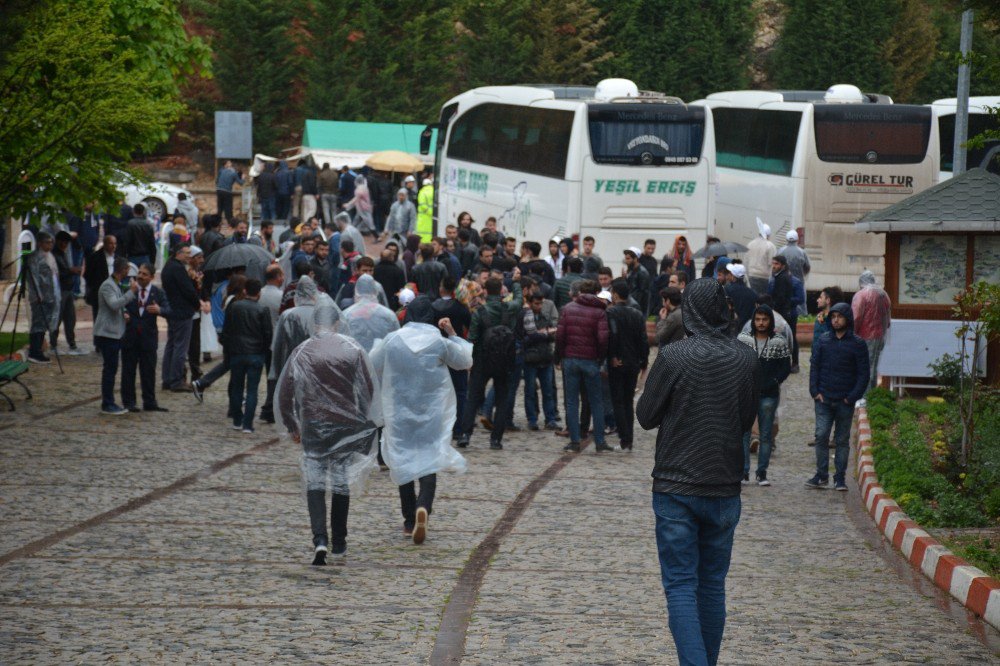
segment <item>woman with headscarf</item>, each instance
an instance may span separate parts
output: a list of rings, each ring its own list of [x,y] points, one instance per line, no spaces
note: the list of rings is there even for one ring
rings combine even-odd
[[[399,329],[399,324],[394,313],[387,307],[380,304],[378,300],[378,285],[371,275],[361,275],[354,287],[354,303],[343,312],[343,318],[351,336],[364,348],[366,352],[370,352],[377,341],[385,338],[391,333]]]
[[[436,488],[436,473],[443,471],[465,472],[466,460],[450,445],[456,414],[456,396],[448,368],[467,371],[472,365],[472,344],[457,335],[448,318],[442,319],[436,327],[431,300],[420,295],[408,305],[405,325],[376,345],[371,354],[371,362],[385,389],[382,394],[385,423],[381,452],[389,468],[392,480],[399,485],[404,534],[412,536],[414,543],[419,544],[425,539]],[[418,478],[421,484],[418,496],[414,483]]]
[[[365,176],[358,176],[355,180],[355,188],[354,197],[345,204],[344,208],[349,209],[354,208],[356,212],[353,222],[355,227],[364,235],[370,234],[375,237],[376,232],[373,217],[373,205]]]
[[[301,465],[313,537],[314,565],[325,565],[328,551],[333,557],[342,558],[346,555],[347,521],[351,494],[360,492],[368,476],[376,467],[377,442],[375,434],[381,423],[381,403],[375,378],[364,351],[355,341],[340,333],[340,311],[330,302],[325,301],[314,308],[312,322],[315,334],[292,351],[280,375],[276,395],[280,421],[293,440],[302,444]],[[332,490],[329,541],[326,524],[326,492]]]

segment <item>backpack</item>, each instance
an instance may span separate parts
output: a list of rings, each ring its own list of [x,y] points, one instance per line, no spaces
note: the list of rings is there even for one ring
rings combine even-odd
[[[504,306],[500,321],[489,326],[484,333],[479,346],[479,357],[478,362],[482,365],[484,373],[488,376],[494,376],[506,373],[512,369],[516,359],[516,336],[510,325],[510,317],[508,309]]]

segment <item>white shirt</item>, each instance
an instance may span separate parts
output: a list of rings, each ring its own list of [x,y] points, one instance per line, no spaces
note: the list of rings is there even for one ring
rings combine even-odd
[[[105,251],[105,259],[107,263],[109,277],[114,271],[114,263],[116,256],[113,254],[109,256]]]

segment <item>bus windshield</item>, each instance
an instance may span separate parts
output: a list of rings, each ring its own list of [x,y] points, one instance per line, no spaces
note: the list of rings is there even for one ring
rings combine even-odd
[[[926,157],[932,121],[932,113],[929,107],[893,105],[832,105],[819,104],[814,108],[814,128],[818,157],[825,162],[883,164],[914,164],[922,162]]]
[[[699,163],[704,137],[705,111],[700,107],[682,107],[670,104],[624,105],[620,104],[596,104],[589,107],[589,130],[593,160],[597,163],[643,165],[687,165]]]
[[[953,171],[953,148],[955,132],[955,114],[939,116],[941,170],[946,171]],[[980,113],[969,113],[968,118],[968,137],[972,138],[989,130],[1000,131],[1000,121],[992,116]],[[982,148],[967,149],[966,163],[968,168],[979,167],[994,146],[1000,145],[1000,141],[994,140],[986,140]]]

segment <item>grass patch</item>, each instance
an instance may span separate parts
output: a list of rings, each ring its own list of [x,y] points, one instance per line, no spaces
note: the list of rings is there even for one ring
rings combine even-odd
[[[20,332],[16,333],[4,332],[0,332],[0,355],[6,355],[11,353],[11,339],[13,335],[13,350],[16,351],[29,344],[29,338],[27,333]]]
[[[984,571],[988,575],[1000,579],[1000,537],[996,536],[990,537],[979,535],[954,535],[940,540],[958,556]]]

